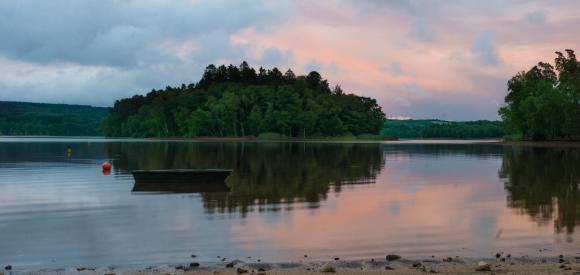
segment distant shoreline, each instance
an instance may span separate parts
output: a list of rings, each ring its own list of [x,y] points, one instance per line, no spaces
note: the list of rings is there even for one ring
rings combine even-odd
[[[580,140],[576,141],[505,141],[491,142],[496,144],[505,145],[520,146],[543,147],[558,147],[562,148],[564,147],[571,148],[569,147],[576,148],[580,148]]]
[[[401,139],[395,138],[373,139],[342,137],[301,138],[297,137],[271,138],[249,137],[152,137],[144,138],[122,137],[88,136],[0,136],[0,139],[18,138],[27,139],[94,139],[128,141],[134,140],[137,141],[187,141],[210,142],[243,142],[241,141],[264,142],[378,142],[376,143],[386,142],[390,144],[414,144],[412,143],[424,144],[486,144],[543,147],[570,147],[575,148],[580,147],[580,140],[562,141],[507,141],[499,139],[446,139],[442,138],[438,139]]]

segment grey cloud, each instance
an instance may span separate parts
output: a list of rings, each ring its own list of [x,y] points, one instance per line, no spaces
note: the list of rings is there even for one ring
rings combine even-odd
[[[400,63],[398,62],[394,62],[381,69],[383,71],[388,73],[393,76],[399,76],[403,74],[403,71]]]
[[[294,56],[292,50],[285,51],[275,48],[266,48],[262,53],[262,55],[257,62],[264,65],[269,67],[274,66],[284,66],[284,68],[288,64],[292,63]]]
[[[11,77],[0,77],[0,99],[110,106],[116,99],[155,89],[198,81],[206,64],[217,62],[231,62],[237,65],[248,56],[248,45],[231,44],[231,35],[250,27],[259,32],[268,30],[285,21],[292,6],[283,1],[271,2],[209,0],[205,1],[159,1],[155,0],[131,1],[98,0],[76,1],[70,0],[32,1],[0,1],[0,37],[4,37],[0,45],[0,66],[10,66]],[[18,64],[25,64],[29,74],[18,74]],[[180,49],[184,44],[187,49]]]
[[[399,76],[404,76],[415,77],[416,75],[414,72],[410,71],[404,70],[400,62],[396,61],[398,62],[393,62],[384,67],[380,69],[381,71],[389,74],[396,77]]]
[[[312,59],[306,64],[305,69],[307,72],[314,71],[320,71],[321,67],[321,65],[320,64],[315,61],[317,60]]]
[[[536,25],[545,25],[546,23],[547,17],[546,12],[540,11],[533,11],[535,12],[531,12],[524,15],[523,20],[526,22]]]
[[[393,1],[373,0],[361,1],[353,0],[341,0],[348,5],[352,5],[357,8],[360,12],[364,14],[373,13],[383,13],[386,11],[395,11],[413,12],[417,10],[420,6],[415,5],[412,0],[391,0]]]
[[[410,26],[410,30],[408,32],[408,36],[413,39],[419,41],[424,42],[428,42],[433,40],[436,36],[435,32],[430,28],[425,18],[418,18],[414,20],[413,21]]]
[[[458,90],[451,93],[455,96],[436,96],[441,94],[441,91],[436,91],[421,87],[418,83],[411,82],[400,85],[391,85],[383,88],[389,93],[375,93],[379,102],[387,114],[391,116],[405,116],[420,119],[436,118],[450,120],[476,120],[481,119],[496,120],[500,118],[497,113],[498,107],[498,99],[503,98],[506,92],[506,85],[507,79],[498,77],[480,75],[473,72],[464,72],[479,90],[467,93],[464,91]]]
[[[475,98],[460,97],[452,98],[425,98],[412,100],[402,97],[395,97],[396,101],[383,104],[385,111],[389,114],[407,116],[419,119],[425,119],[434,118],[448,120],[471,120],[486,119],[497,120],[497,105],[490,102],[483,102],[479,99]]]
[[[402,91],[406,92],[410,92],[420,95],[425,93],[425,90],[417,83],[411,82],[409,83],[403,83],[399,85],[399,87]]]
[[[340,69],[337,64],[333,62],[329,63],[320,63],[313,59],[310,59],[308,63],[305,65],[304,70],[305,70],[304,74],[307,74],[312,71],[317,71],[321,74],[324,79],[328,76],[325,74],[335,74],[339,73]]]
[[[473,44],[471,49],[472,53],[476,56],[478,61],[482,64],[487,65],[495,65],[499,64],[500,59],[499,58],[495,44],[493,43],[493,39],[495,36],[495,32],[487,30],[481,32],[475,40]]]
[[[0,53],[10,58],[32,62],[48,63],[55,62],[67,62],[92,65],[121,66],[135,66],[152,60],[159,61],[172,58],[171,54],[166,53],[160,46],[163,41],[170,40],[179,41],[193,39],[208,33],[215,32],[227,35],[251,25],[270,25],[285,18],[284,12],[280,11],[280,5],[269,4],[257,4],[253,1],[125,1],[99,0],[75,1],[67,0],[39,1],[0,1],[0,36],[4,38],[0,46]]]

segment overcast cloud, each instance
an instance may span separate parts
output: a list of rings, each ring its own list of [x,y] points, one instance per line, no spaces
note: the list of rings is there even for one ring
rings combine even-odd
[[[108,0],[28,0],[24,1],[0,1],[0,100],[85,104],[110,107],[116,99],[158,88],[196,82],[207,64],[238,63],[246,59],[253,66],[278,66],[282,71],[291,68],[301,75],[315,68],[333,84],[341,84],[346,91],[377,98],[389,116],[409,116],[418,118],[471,119],[497,119],[496,113],[505,93],[505,82],[518,71],[526,69],[541,60],[553,61],[553,51],[580,46],[580,1],[498,1],[451,0],[446,2],[410,0],[384,1],[252,1],[178,0],[172,1],[150,0],[128,1]]]

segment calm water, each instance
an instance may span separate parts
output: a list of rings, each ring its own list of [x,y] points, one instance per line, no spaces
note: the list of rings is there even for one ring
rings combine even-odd
[[[516,147],[486,144],[340,143],[169,142],[159,141],[1,138],[0,146],[0,264],[11,264],[17,268],[32,269],[77,266],[118,266],[187,263],[191,254],[196,254],[200,262],[217,262],[218,256],[249,261],[300,261],[308,253],[308,260],[379,258],[390,252],[416,258],[458,256],[489,257],[499,250],[516,255],[541,256],[580,252],[580,149]],[[227,182],[229,193],[136,193],[131,191],[134,184],[130,171],[137,169],[161,169],[166,168],[227,168],[235,170]],[[113,172],[103,176],[99,165],[105,160],[112,160]],[[67,148],[72,148],[72,154],[67,156]]]

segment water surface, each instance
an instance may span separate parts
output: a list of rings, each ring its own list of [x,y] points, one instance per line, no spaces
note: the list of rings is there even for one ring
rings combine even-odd
[[[545,256],[580,252],[578,241],[580,217],[580,149],[524,147],[450,142],[418,144],[414,142],[394,143],[214,142],[89,139],[0,138],[0,263],[26,269],[55,268],[74,266],[119,266],[188,263],[191,254],[196,254],[200,262],[217,262],[219,257],[281,262],[305,260],[302,255],[309,254],[308,260],[383,258],[388,252],[412,258],[445,257],[449,256],[488,257],[501,250],[515,255]],[[155,192],[132,192],[134,182],[130,172],[137,169],[168,169],[172,168],[226,168],[234,171],[226,182],[231,191],[198,193],[193,188],[189,193]],[[113,162],[111,175],[103,175],[100,165],[105,159]]]

